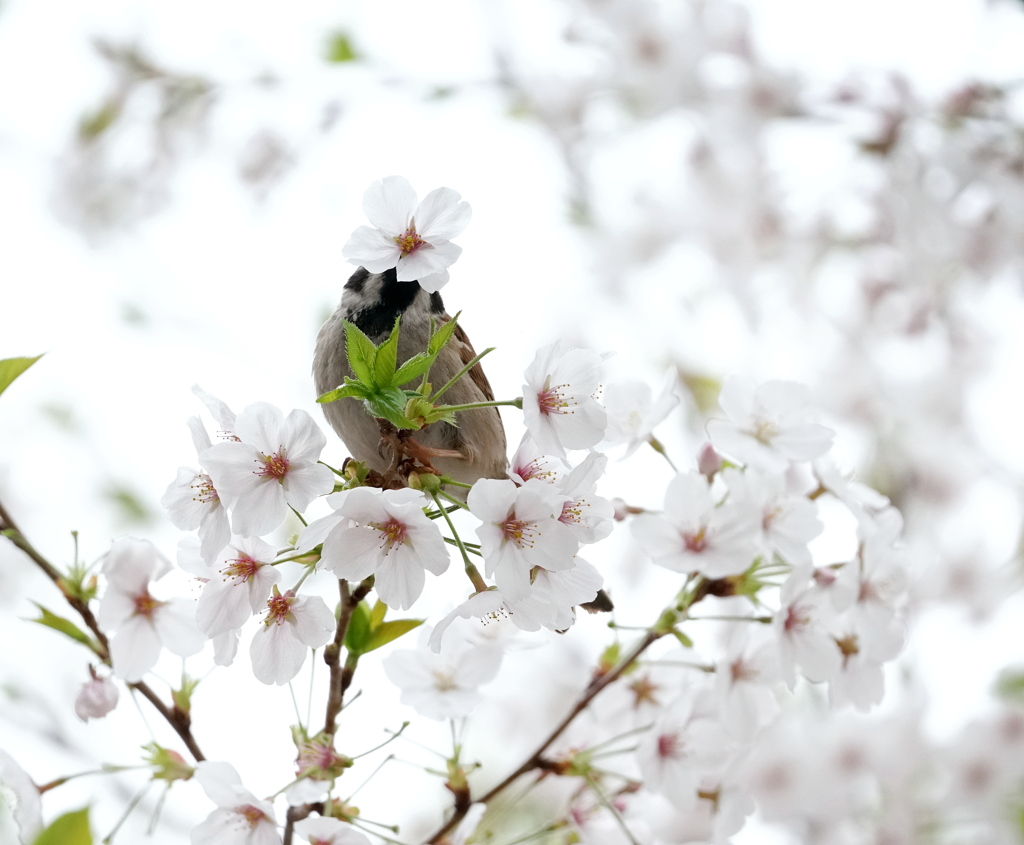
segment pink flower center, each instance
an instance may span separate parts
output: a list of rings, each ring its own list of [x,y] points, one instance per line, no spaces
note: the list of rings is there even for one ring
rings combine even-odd
[[[511,541],[519,548],[528,547],[532,548],[534,541],[532,535],[533,533],[530,528],[534,523],[517,519],[513,511],[499,526],[502,532],[504,542]]]
[[[243,554],[240,557],[229,561],[227,566],[222,570],[222,574],[230,578],[234,579],[236,584],[244,583],[252,579],[264,564],[254,560],[247,555]]]
[[[406,524],[391,516],[386,522],[380,523],[369,523],[370,527],[380,532],[381,546],[389,552],[399,545],[404,544],[407,540],[408,534]]]
[[[707,549],[708,543],[704,527],[702,527],[696,532],[683,532],[682,537],[686,550],[695,553],[699,553],[703,552]]]
[[[192,500],[204,504],[208,504],[219,501],[219,496],[213,485],[212,480],[208,475],[202,474],[196,476],[189,488],[193,491]]]
[[[409,227],[403,235],[395,236],[394,239],[400,250],[403,257],[410,255],[422,247],[429,245],[418,234],[415,228],[415,224],[411,223]]]
[[[264,478],[271,478],[280,481],[284,478],[289,469],[290,465],[286,457],[285,448],[279,445],[279,451],[269,456],[260,453],[259,461],[263,466],[259,469],[255,471],[257,475]]]
[[[134,615],[152,618],[154,611],[164,603],[157,600],[150,595],[148,590],[134,597]]]
[[[268,601],[268,613],[265,622],[268,627],[271,623],[279,625],[285,622],[290,614],[290,608],[295,596],[286,595],[272,595]]]
[[[243,817],[251,828],[253,829],[262,821],[267,818],[264,812],[258,808],[250,804],[246,804],[234,808],[234,812]]]
[[[546,416],[556,414],[575,413],[571,410],[565,410],[572,404],[562,395],[561,391],[570,386],[567,384],[563,384],[552,386],[546,382],[544,389],[538,393],[537,398],[539,409],[542,414]]]
[[[810,615],[805,607],[797,605],[792,605],[787,611],[784,627],[786,632],[791,632],[809,627],[811,620]]]
[[[682,756],[682,744],[678,735],[674,733],[663,734],[658,737],[657,746],[659,756],[663,758],[677,758]]]

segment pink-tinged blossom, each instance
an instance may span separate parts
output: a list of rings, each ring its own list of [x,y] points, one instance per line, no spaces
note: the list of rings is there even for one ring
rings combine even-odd
[[[161,601],[150,594],[150,582],[157,580],[171,570],[171,563],[148,541],[135,538],[123,538],[114,542],[105,559],[102,570],[107,580],[107,587],[100,601],[97,618],[104,632],[113,632],[110,644],[114,675],[128,682],[138,681],[157,663],[162,646],[181,656],[193,655],[202,648],[203,638],[195,624],[195,607],[191,601],[184,599]]]
[[[359,488],[349,491],[338,506],[335,519],[348,521],[347,525],[340,525],[326,533],[323,540],[322,565],[343,579],[359,581],[373,574],[375,589],[381,600],[392,608],[407,609],[418,599],[425,585],[425,569],[438,576],[448,568],[450,555],[437,525],[426,516],[422,508],[428,503],[422,492],[408,488],[384,491],[373,488]]]
[[[401,691],[401,702],[413,707],[421,715],[434,719],[458,718],[468,715],[482,699],[478,688],[494,679],[500,667],[502,655],[501,649],[494,646],[473,646],[453,640],[439,653],[428,648],[423,640],[417,649],[396,649],[383,660],[383,667],[387,676]]]
[[[729,732],[740,741],[747,742],[777,715],[779,707],[772,688],[782,681],[777,645],[766,635],[750,633],[751,624],[738,623],[732,630],[725,652],[715,665],[715,695],[722,722]]]
[[[334,477],[330,469],[318,463],[319,456],[327,439],[306,411],[295,409],[285,418],[280,410],[260,401],[249,406],[237,417],[235,430],[240,442],[224,442],[216,444],[202,454],[201,461],[206,466],[219,494],[231,511],[231,524],[235,533],[244,536],[256,536],[268,533],[278,527],[287,515],[289,506],[303,512],[313,499],[333,489]]]
[[[581,544],[594,543],[608,536],[613,529],[614,509],[610,501],[596,494],[597,484],[607,468],[608,458],[600,453],[591,453],[577,466],[557,479],[554,486],[566,499],[558,520],[569,527]]]
[[[897,545],[903,524],[901,514],[894,508],[888,508],[878,514],[871,526],[862,523],[859,532],[863,540],[858,559],[844,565],[837,575],[837,586],[849,596],[852,613],[862,619],[864,631],[883,630],[894,619],[899,603],[906,598],[908,563],[907,551]]]
[[[588,349],[568,349],[559,341],[539,350],[525,374],[526,383],[523,387],[523,405],[524,421],[542,453],[564,458],[566,449],[588,449],[600,442],[604,435],[607,419],[605,410],[595,398],[601,382],[602,356]]]
[[[725,768],[733,749],[733,741],[709,708],[698,705],[700,697],[692,693],[683,696],[667,705],[661,716],[648,733],[641,738],[637,750],[637,759],[645,788],[663,795],[681,812],[690,812],[696,805],[701,781],[705,776],[716,774]]]
[[[230,764],[221,762],[201,761],[197,765],[194,777],[206,794],[218,807],[206,819],[191,831],[191,845],[280,845],[282,840],[275,820],[273,806],[269,801],[261,800],[243,787],[240,776]]]
[[[0,749],[0,802],[11,808],[15,825],[22,845],[32,845],[43,830],[40,793],[27,772],[6,752]]]
[[[267,602],[267,615],[251,643],[250,656],[255,677],[263,683],[282,685],[293,679],[302,667],[309,649],[322,647],[334,637],[336,619],[320,596],[298,596],[290,592],[281,595],[276,589]]]
[[[476,593],[452,611],[433,628],[428,645],[435,653],[440,650],[444,633],[456,618],[479,618],[484,623],[500,619],[508,619],[521,630],[532,632],[545,628],[556,631],[566,631],[575,621],[574,607],[594,599],[604,583],[602,577],[593,565],[577,557],[575,566],[567,570],[557,571],[539,570],[526,595],[518,598],[510,598],[499,589],[492,589]]]
[[[841,667],[842,655],[832,633],[836,614],[824,597],[811,590],[804,590],[782,604],[774,616],[772,624],[779,643],[780,667],[783,678],[792,689],[795,683],[797,667],[805,678],[813,682],[831,680],[837,675]]]
[[[371,845],[369,838],[354,828],[351,824],[336,818],[317,816],[310,816],[294,824],[295,831],[312,845]]]
[[[723,473],[731,501],[752,512],[760,525],[760,545],[766,555],[777,554],[793,567],[811,567],[812,560],[808,544],[823,531],[823,523],[818,519],[816,504],[805,496],[786,490],[786,477],[781,473],[763,473],[753,469],[744,471],[729,469]]]
[[[666,492],[664,513],[658,514],[640,514],[631,525],[637,542],[656,564],[675,572],[686,573],[697,571],[710,578],[719,578],[742,573],[751,565],[759,550],[757,542],[758,515],[750,506],[730,503],[717,504],[706,479],[696,471],[676,476],[670,483]]]
[[[831,429],[811,421],[813,411],[808,407],[810,394],[806,386],[794,382],[770,381],[758,386],[749,378],[734,376],[725,381],[718,401],[728,420],[713,419],[708,422],[707,429],[712,442],[718,450],[754,467],[770,471],[782,471],[791,461],[809,461],[821,456],[830,448],[834,433]]]
[[[160,501],[173,525],[184,531],[199,529],[203,559],[210,563],[231,537],[227,512],[210,476],[202,471],[187,467],[180,467],[174,481],[169,485]],[[198,455],[203,454],[212,444],[206,431],[198,417],[193,417],[188,420]]]
[[[274,585],[280,582],[281,575],[272,564],[277,555],[273,547],[256,537],[246,538],[238,537],[222,550],[197,604],[196,619],[199,629],[212,639],[244,625],[251,616],[264,608]]]
[[[482,479],[473,485],[467,500],[470,511],[484,523],[476,529],[485,563],[485,575],[494,577],[497,585],[506,597],[514,599],[525,598],[529,591],[531,570],[538,566],[555,572],[573,567],[578,543],[571,529],[559,521],[566,498],[541,481],[531,481],[519,488],[510,480]]]
[[[370,185],[363,197],[363,210],[372,225],[357,228],[343,248],[342,255],[352,263],[363,266],[371,273],[381,273],[395,267],[398,281],[418,281],[422,288],[431,293],[440,289],[449,279],[448,269],[460,256],[461,248],[450,241],[465,230],[472,216],[471,208],[454,189],[443,187],[434,189],[420,201],[410,183],[402,176],[389,176]]]
[[[509,477],[519,485],[525,484],[528,480],[533,479],[550,482],[554,482],[565,467],[564,461],[543,454],[528,430],[524,434],[520,444],[510,463]]]
[[[620,459],[628,458],[644,443],[651,440],[654,428],[662,422],[680,402],[676,373],[672,371],[667,376],[659,395],[654,399],[650,386],[644,382],[634,381],[613,382],[606,387],[602,397],[607,416],[606,442],[610,447],[626,443],[626,449]]]
[[[116,685],[110,677],[101,677],[95,675],[81,687],[74,703],[74,709],[77,716],[84,722],[94,718],[103,718],[116,707],[119,697],[119,692]]]
[[[902,649],[904,642],[903,626],[895,620],[869,621],[848,611],[834,626],[834,639],[842,656],[839,672],[830,678],[829,687],[830,702],[836,707],[848,703],[865,712],[880,703],[884,694],[884,664],[897,656]]]

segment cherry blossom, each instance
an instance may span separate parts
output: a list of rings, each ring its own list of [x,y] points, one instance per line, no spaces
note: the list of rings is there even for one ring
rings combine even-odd
[[[543,453],[564,458],[566,449],[586,449],[594,446],[602,440],[607,422],[606,412],[594,396],[601,386],[602,357],[589,349],[567,349],[560,340],[539,350],[525,374],[526,383],[523,387],[523,410],[526,426]]]
[[[241,779],[234,767],[225,762],[201,761],[197,765],[194,777],[217,807],[206,819],[191,831],[191,845],[280,845],[281,839],[272,804],[268,801],[261,800],[243,787]]]
[[[782,680],[777,645],[768,634],[751,634],[751,625],[736,624],[732,629],[725,652],[715,664],[715,695],[724,726],[740,741],[749,742],[761,727],[769,723],[778,712],[778,704],[773,692],[773,686]]]
[[[500,667],[502,654],[500,649],[494,646],[472,646],[466,643],[453,641],[438,653],[425,646],[430,630],[425,628],[419,648],[395,650],[383,660],[383,667],[388,678],[401,689],[401,702],[411,706],[420,714],[433,719],[457,718],[468,715],[482,699],[478,688],[494,679]]]
[[[350,824],[335,818],[319,816],[310,816],[296,823],[294,827],[295,831],[312,845],[370,845],[369,838],[357,830]]]
[[[396,267],[398,281],[419,281],[420,287],[429,292],[435,292],[448,282],[448,269],[460,256],[461,248],[450,241],[463,232],[471,219],[471,208],[456,191],[445,187],[434,189],[420,201],[410,183],[402,176],[390,176],[371,184],[363,196],[363,211],[373,226],[362,226],[355,230],[341,252],[349,262],[363,266],[371,273],[380,273]]]
[[[280,594],[276,588],[267,602],[267,616],[251,642],[250,653],[254,675],[263,683],[282,685],[294,678],[304,663],[308,649],[323,646],[333,638],[336,618],[320,596],[298,596],[291,592]]]
[[[757,547],[755,540],[759,515],[748,505],[716,502],[706,479],[696,471],[676,476],[670,483],[666,491],[664,512],[660,514],[641,514],[632,523],[633,534],[641,548],[659,565],[676,572],[687,573],[697,571],[711,578],[719,578],[744,572],[753,562]]]
[[[780,647],[780,666],[783,677],[791,687],[794,686],[797,666],[807,679],[816,682],[833,679],[841,669],[842,654],[831,631],[837,617],[824,597],[810,589],[805,589],[783,603],[774,616],[773,623]]]
[[[467,498],[469,510],[484,523],[476,529],[485,563],[485,575],[494,577],[497,585],[507,597],[516,599],[525,597],[529,591],[531,570],[536,566],[556,571],[572,568],[578,544],[572,530],[559,521],[566,498],[541,481],[535,479],[518,488],[511,480],[481,479],[475,483]]]
[[[281,574],[271,565],[277,554],[271,546],[258,538],[235,538],[232,543],[221,551],[212,576],[204,588],[197,605],[196,620],[199,627],[208,637],[213,638],[240,627],[254,614],[264,608],[274,585],[280,582]]]
[[[114,674],[128,682],[138,681],[155,665],[163,646],[182,657],[194,654],[202,648],[203,638],[195,625],[195,612],[193,603],[185,599],[159,600],[150,593],[150,582],[158,579],[171,570],[171,564],[149,541],[129,537],[115,541],[105,558],[102,570],[107,579],[107,587],[100,601],[97,618],[104,631],[114,632],[110,644]]]
[[[303,544],[320,534],[305,536],[312,530],[328,529],[323,539],[322,564],[341,578],[360,581],[373,573],[375,589],[383,602],[393,608],[408,609],[419,597],[425,585],[425,569],[438,576],[448,568],[450,556],[437,525],[425,516],[423,508],[428,502],[421,491],[407,489],[382,491],[372,488],[359,488],[346,492],[345,499],[335,499],[336,516],[323,519],[334,519],[333,525],[311,525],[303,537]]]
[[[110,677],[102,677],[94,675],[92,679],[83,684],[75,700],[74,709],[78,718],[85,722],[93,718],[102,718],[114,709],[118,703],[119,693],[117,686]]]
[[[40,792],[26,771],[7,753],[0,748],[0,800],[8,807],[12,808],[14,820],[22,845],[33,845],[43,828],[41,808]]]
[[[231,510],[231,524],[235,533],[246,537],[269,533],[284,520],[290,506],[303,512],[313,499],[333,489],[334,477],[330,469],[316,462],[327,439],[306,411],[295,409],[285,418],[280,410],[260,401],[249,406],[236,418],[236,431],[239,441],[217,443],[206,450],[199,458],[207,468],[218,492]]]
[[[602,397],[608,416],[606,442],[610,445],[626,444],[626,448],[620,459],[628,458],[644,443],[649,441],[653,435],[653,431],[672,411],[679,403],[681,398],[678,392],[678,380],[675,371],[669,371],[658,397],[654,398],[650,387],[646,382],[634,381],[613,382],[606,387]]]
[[[726,380],[722,388],[719,403],[729,420],[713,419],[706,425],[712,442],[719,451],[759,468],[771,471],[783,470],[790,461],[808,461],[823,455],[830,447],[834,433],[831,429],[811,421],[812,411],[809,407],[809,389],[795,382],[770,381],[756,387],[752,380],[734,375]]]

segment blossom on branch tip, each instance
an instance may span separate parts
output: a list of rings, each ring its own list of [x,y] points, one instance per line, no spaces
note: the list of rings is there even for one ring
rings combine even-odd
[[[84,723],[93,718],[102,718],[115,708],[118,702],[119,692],[117,687],[110,677],[100,677],[95,675],[81,687],[74,703],[75,713]]]
[[[240,538],[222,550],[197,604],[196,619],[198,626],[208,637],[213,638],[240,627],[254,614],[264,608],[274,585],[280,582],[280,572],[271,564],[276,557],[274,548],[258,538]]]
[[[357,228],[343,248],[342,255],[352,263],[363,266],[371,273],[380,273],[396,267],[398,281],[412,282],[417,280],[423,289],[433,294],[448,282],[448,269],[460,256],[461,248],[450,241],[463,232],[471,218],[472,210],[455,190],[444,187],[434,189],[420,201],[410,183],[402,176],[389,176],[370,185],[363,197],[363,210],[372,225]]]
[[[282,841],[274,815],[273,805],[268,801],[261,800],[243,787],[240,777],[232,765],[223,762],[201,761],[196,766],[195,779],[201,786],[206,794],[218,807],[206,819],[191,831],[191,845],[279,845]]]
[[[408,609],[421,594],[425,584],[425,569],[438,576],[448,569],[450,556],[438,526],[422,511],[427,502],[423,492],[411,489],[383,490],[372,488],[357,488],[346,493],[337,505],[336,516],[323,519],[345,520],[346,524],[330,527],[323,540],[322,559],[323,567],[332,571],[340,578],[356,582],[374,574],[374,587],[382,602],[393,608]],[[304,532],[302,545],[308,542]]]
[[[370,845],[370,839],[354,828],[352,824],[330,817],[310,816],[296,823],[294,827],[296,833],[308,840],[311,845]]]
[[[564,458],[566,449],[588,449],[599,443],[604,436],[607,420],[606,411],[595,397],[601,383],[602,356],[592,350],[567,348],[559,341],[539,350],[525,373],[526,383],[523,387],[523,404],[524,422],[543,453]]]
[[[678,390],[678,379],[674,371],[669,371],[658,397],[654,398],[650,386],[644,382],[636,381],[612,382],[603,392],[603,403],[608,415],[606,442],[610,446],[626,443],[626,449],[621,458],[625,459],[631,455],[644,443],[649,441],[655,428],[671,413],[681,400]]]
[[[278,527],[284,519],[290,506],[301,512],[318,496],[333,490],[334,476],[330,469],[318,463],[320,453],[326,444],[326,437],[306,411],[295,409],[285,418],[280,410],[268,403],[258,402],[249,406],[237,416],[236,431],[239,441],[217,443],[199,457],[208,470],[217,490],[231,511],[231,524],[235,533],[244,536],[256,536],[268,533]]]
[[[280,594],[275,588],[267,603],[267,616],[251,642],[250,656],[255,677],[263,683],[282,685],[294,678],[301,668],[310,648],[319,648],[331,640],[335,631],[335,616],[320,596],[298,596],[291,592]]]
[[[149,593],[150,582],[159,579],[171,569],[171,563],[148,541],[129,537],[115,541],[105,557],[102,571],[107,581],[107,587],[100,601],[97,618],[104,632],[113,632],[110,647],[114,675],[128,682],[138,681],[157,663],[162,646],[181,656],[193,655],[202,648],[203,638],[195,624],[194,604],[187,599],[158,600]]]

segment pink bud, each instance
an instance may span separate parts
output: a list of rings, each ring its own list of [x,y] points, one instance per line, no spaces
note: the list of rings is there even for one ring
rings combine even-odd
[[[717,472],[721,469],[723,461],[721,457],[715,450],[711,443],[707,443],[702,449],[698,457],[698,469],[701,474],[711,480]]]
[[[105,716],[116,706],[119,695],[118,688],[110,678],[93,677],[93,679],[84,683],[75,700],[75,712],[82,721],[86,722],[91,718],[101,718]]]

